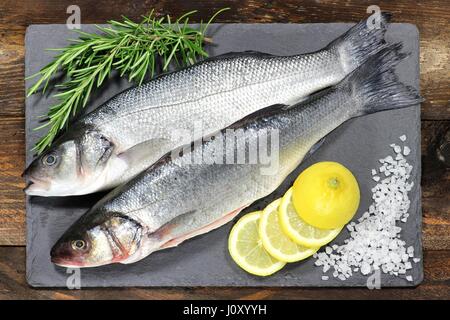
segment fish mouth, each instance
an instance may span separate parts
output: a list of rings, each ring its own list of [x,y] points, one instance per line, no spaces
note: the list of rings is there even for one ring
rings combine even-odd
[[[84,259],[83,255],[73,255],[67,252],[66,246],[61,247],[55,247],[51,249],[50,256],[50,261],[55,265],[66,268],[85,268],[98,267],[106,265],[112,263],[118,263],[121,261],[111,261],[103,262],[105,261],[100,261],[96,263],[88,262]]]
[[[32,176],[28,176],[28,182],[26,186],[23,190],[26,194],[31,196],[34,195],[41,195],[48,191],[50,186],[50,182]]]
[[[51,256],[51,262],[56,265],[62,267],[67,267],[65,268],[74,267],[83,267],[84,265],[82,262],[65,259],[64,258]]]

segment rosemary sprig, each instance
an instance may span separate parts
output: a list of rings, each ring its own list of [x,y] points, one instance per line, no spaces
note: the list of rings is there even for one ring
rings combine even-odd
[[[48,133],[37,142],[34,149],[39,154],[51,145],[55,138],[62,129],[66,128],[71,118],[87,105],[92,90],[101,86],[110,75],[112,70],[117,70],[121,77],[127,74],[129,80],[141,84],[148,74],[154,75],[158,59],[162,59],[163,71],[167,70],[170,64],[174,61],[179,65],[189,65],[195,63],[198,57],[206,57],[207,55],[203,48],[204,43],[212,42],[205,34],[208,26],[217,15],[228,8],[224,8],[215,13],[205,25],[202,21],[198,30],[188,26],[189,19],[196,11],[186,13],[173,22],[169,16],[159,18],[155,17],[153,11],[138,23],[132,21],[125,16],[122,21],[108,21],[110,27],[95,26],[100,30],[101,34],[89,33],[74,29],[79,35],[79,39],[72,39],[72,44],[64,48],[51,50],[61,51],[53,61],[38,72],[25,79],[29,79],[40,76],[27,93],[27,97],[39,91],[45,92],[49,84],[50,79],[60,70],[65,74],[65,81],[55,86],[59,91],[52,96],[57,99],[57,103],[50,107],[44,124],[34,130],[38,130],[49,127]]]

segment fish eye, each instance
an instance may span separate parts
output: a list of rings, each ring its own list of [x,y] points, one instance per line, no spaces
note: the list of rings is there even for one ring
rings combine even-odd
[[[52,165],[56,164],[57,160],[57,156],[53,154],[50,154],[46,155],[43,159],[43,163],[48,166],[52,166]]]
[[[82,240],[74,240],[76,241],[72,241],[72,248],[75,250],[82,250],[86,249],[86,242]]]

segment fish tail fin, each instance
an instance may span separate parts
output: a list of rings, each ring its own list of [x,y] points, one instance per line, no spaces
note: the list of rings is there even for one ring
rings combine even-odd
[[[384,37],[387,25],[390,20],[391,14],[382,12],[378,17],[370,17],[361,21],[350,29],[343,35],[328,45],[328,49],[334,51],[338,54],[342,67],[345,73],[349,73],[364,63],[368,57],[381,49],[385,44]]]
[[[402,47],[401,43],[397,43],[384,48],[374,55],[368,58],[367,62],[347,76],[338,86],[347,88],[360,103],[356,104],[356,116],[373,113],[385,110],[402,108],[418,104],[424,100],[415,88],[405,85],[399,81],[394,72],[395,65],[410,55],[400,52]]]

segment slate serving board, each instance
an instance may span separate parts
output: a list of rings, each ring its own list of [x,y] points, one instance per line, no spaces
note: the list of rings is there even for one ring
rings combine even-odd
[[[81,287],[123,286],[334,286],[366,286],[367,277],[356,272],[347,282],[333,278],[329,271],[330,281],[321,281],[322,269],[314,266],[314,258],[289,265],[273,276],[262,278],[249,275],[234,264],[227,251],[227,238],[234,221],[218,229],[190,240],[175,248],[157,252],[137,263],[130,265],[119,264],[89,269],[81,269]],[[391,143],[402,143],[397,137],[407,134],[406,144],[413,150],[407,159],[414,167],[411,179],[416,183],[409,194],[411,200],[410,217],[403,226],[402,236],[407,246],[414,245],[416,256],[422,258],[421,233],[422,227],[420,177],[421,170],[420,145],[420,106],[394,111],[388,111],[351,120],[340,127],[329,135],[319,150],[305,160],[276,192],[248,208],[244,213],[259,209],[284,193],[303,169],[318,161],[337,161],[348,167],[357,177],[361,190],[361,204],[356,219],[368,208],[371,201],[371,188],[376,184],[371,178],[371,169],[379,167],[379,159],[392,153]],[[49,251],[53,244],[71,224],[100,198],[101,194],[78,197],[54,198],[27,197],[27,281],[33,287],[65,287],[69,275],[66,269],[54,265],[50,262]],[[286,55],[310,52],[320,49],[347,30],[353,24],[212,24],[209,34],[213,35],[215,45],[207,48],[211,56],[232,51],[256,50],[273,54]],[[44,50],[48,48],[59,48],[68,44],[66,39],[76,37],[65,25],[32,25],[27,29],[25,41],[26,48],[25,71],[28,77],[51,61],[54,53]],[[398,65],[397,72],[402,82],[419,88],[419,49],[417,28],[409,24],[391,24],[386,36],[388,42],[403,41],[405,52],[411,52],[410,58]],[[37,116],[45,114],[51,102],[50,96],[34,95],[26,99],[26,135],[27,165],[31,162],[33,155],[31,148],[43,132],[33,130],[38,124]],[[381,286],[415,286],[423,280],[422,260],[412,268],[413,283],[402,278],[381,274]],[[130,85],[117,77],[107,83],[104,89],[97,93],[90,105],[93,108]],[[341,243],[349,236],[345,229],[334,242]],[[94,31],[93,25],[82,25],[84,31]],[[33,81],[26,81],[26,87],[30,87]]]

